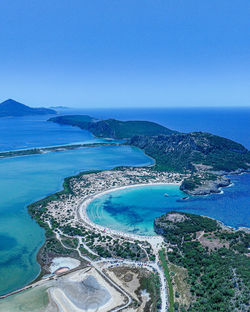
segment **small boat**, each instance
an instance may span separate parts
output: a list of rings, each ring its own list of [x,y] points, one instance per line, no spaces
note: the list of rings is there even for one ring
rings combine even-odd
[[[166,197],[170,196],[166,193],[163,195]]]

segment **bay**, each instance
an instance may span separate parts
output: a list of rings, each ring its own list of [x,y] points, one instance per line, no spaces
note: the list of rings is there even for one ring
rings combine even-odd
[[[230,177],[233,183],[231,187],[223,188],[222,194],[214,194],[207,196],[195,196],[191,197],[187,200],[183,200],[187,195],[180,190],[178,185],[164,185],[146,186],[124,189],[105,194],[97,198],[90,203],[87,208],[87,213],[90,219],[97,224],[117,230],[127,232],[143,235],[155,235],[153,224],[155,218],[171,211],[178,211],[192,213],[206,216],[214,218],[226,224],[235,228],[242,227],[250,227],[250,216],[249,212],[250,194],[249,190],[250,178],[250,174],[243,174],[238,176],[235,175]],[[163,196],[166,192],[169,196]]]

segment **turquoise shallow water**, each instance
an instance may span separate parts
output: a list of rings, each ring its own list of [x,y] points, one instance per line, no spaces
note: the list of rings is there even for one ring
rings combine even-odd
[[[178,189],[180,188],[175,185],[161,185],[130,188],[116,191],[109,193],[97,198],[91,202],[87,208],[87,212],[90,219],[96,223],[116,230],[135,233],[145,235],[154,235],[153,222],[155,218],[172,210],[187,212],[204,215],[215,218],[230,226],[237,227],[243,226],[250,227],[250,216],[249,211],[250,195],[249,190],[250,174],[230,177],[234,185],[223,189],[223,194],[215,194],[208,196],[203,196],[191,197],[187,200],[181,200],[187,195]],[[164,196],[165,192],[170,196]]]
[[[28,216],[26,205],[32,202],[61,189],[63,178],[77,173],[84,170],[97,169],[106,169],[121,165],[144,165],[152,162],[140,151],[126,147],[103,147],[92,149],[85,149],[7,159],[0,159],[0,294],[19,288],[33,279],[39,273],[39,267],[36,261],[36,254],[44,239],[43,230]],[[224,195],[214,195],[206,197],[197,198],[184,202],[176,202],[182,195],[178,188],[168,189],[167,193],[173,193],[170,197],[164,198],[161,192],[166,189],[152,192],[145,191],[138,195],[121,196],[115,203],[108,201],[103,210],[102,205],[98,205],[98,214],[103,214],[102,224],[121,229],[149,234],[153,232],[152,224],[154,217],[173,209],[208,215],[219,219],[230,225],[236,226],[249,226],[249,174],[234,178],[235,186],[224,189]],[[88,110],[77,111],[63,111],[62,114],[89,113],[95,117],[106,118],[114,117],[123,120],[139,119],[156,121],[169,127],[181,131],[191,131],[198,130],[209,131],[238,141],[244,144],[249,148],[249,109],[170,109]],[[99,141],[88,132],[75,127],[63,126],[46,122],[50,115],[15,118],[0,118],[0,151],[85,142],[95,142]],[[92,209],[93,219],[96,212]]]
[[[128,165],[139,166],[151,164],[152,160],[147,157],[141,150],[127,146],[123,146],[107,147],[103,146],[94,148],[85,148],[60,152],[53,152],[44,154],[4,159],[0,161],[0,268],[0,294],[6,293],[15,289],[22,287],[36,277],[40,270],[39,266],[36,262],[36,256],[37,252],[44,240],[44,235],[43,231],[28,215],[26,205],[61,189],[64,177],[75,175],[80,171],[96,169],[108,169],[122,165]]]

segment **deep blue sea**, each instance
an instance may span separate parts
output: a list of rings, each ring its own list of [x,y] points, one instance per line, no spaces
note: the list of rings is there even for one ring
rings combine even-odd
[[[114,118],[122,120],[148,120],[157,122],[171,129],[183,132],[190,132],[197,131],[210,132],[236,141],[244,145],[245,147],[250,148],[250,107],[248,108],[150,108],[118,109],[85,109],[84,113],[91,115],[95,117],[104,119],[109,118]],[[71,113],[70,109],[61,112],[62,114]],[[78,111],[79,113],[83,111]]]
[[[76,127],[63,127],[51,122],[47,122],[47,119],[54,116],[45,115],[47,116],[33,116],[13,118],[0,118],[0,151],[26,149],[34,147],[43,147],[68,144],[71,143],[81,143],[102,142],[103,140],[94,138],[88,131],[82,130]]]
[[[135,148],[127,147],[98,147],[58,152],[4,159],[0,159],[0,294],[16,289],[33,280],[41,270],[36,262],[36,254],[44,240],[44,231],[28,216],[26,205],[32,202],[61,189],[64,177],[75,174],[80,171],[94,169],[106,169],[121,165],[143,166],[153,162],[143,152]],[[102,223],[108,222],[115,227],[118,223],[124,230],[135,231],[142,234],[152,232],[152,226],[153,218],[173,208],[206,215],[211,215],[229,225],[238,226],[250,226],[249,217],[250,196],[249,187],[249,175],[233,176],[234,186],[224,189],[224,194],[192,199],[185,202],[177,200],[183,195],[178,189],[168,190],[174,194],[168,198],[162,196],[162,190],[154,190],[151,195],[147,195],[147,190],[142,190],[144,196],[149,196],[149,201],[140,206],[136,192],[128,195],[126,193],[106,199],[105,205],[99,205],[104,217],[112,218],[107,221],[103,216]],[[87,114],[101,118],[118,118],[122,120],[150,120],[158,122],[170,128],[185,132],[190,131],[207,131],[230,138],[239,142],[250,148],[249,136],[250,132],[250,109],[133,109],[129,110],[121,109],[94,110],[86,109],[81,111],[65,110],[59,113],[64,114],[73,114],[78,113]],[[101,141],[94,138],[90,133],[71,126],[62,126],[45,121],[51,116],[37,117],[0,118],[0,151],[85,142],[94,142]]]

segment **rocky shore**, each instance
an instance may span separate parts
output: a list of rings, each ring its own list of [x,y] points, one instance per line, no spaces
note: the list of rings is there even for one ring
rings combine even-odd
[[[185,182],[182,183],[180,187],[181,190],[186,193],[190,195],[208,195],[214,193],[220,193],[221,191],[221,189],[220,188],[229,186],[231,183],[230,179],[224,176],[220,176],[222,177],[219,177],[215,180],[206,180],[200,185],[197,184],[194,189],[191,190],[186,187]]]
[[[237,175],[245,173],[249,173],[250,171],[245,169],[236,169],[238,170],[230,171],[198,171],[198,173],[192,175],[188,178],[184,179],[180,187],[181,190],[186,193],[193,196],[198,195],[208,195],[214,193],[220,193],[222,187],[226,187],[231,185],[231,181],[228,175]]]

